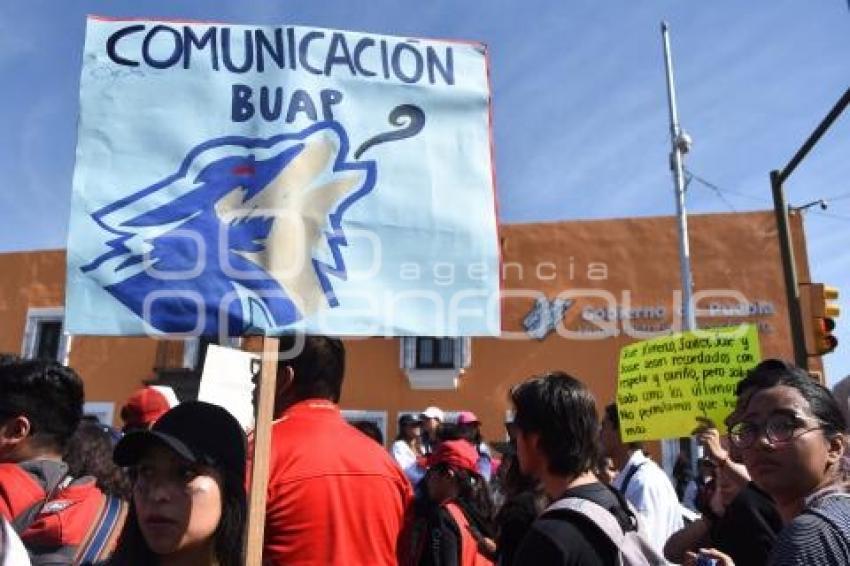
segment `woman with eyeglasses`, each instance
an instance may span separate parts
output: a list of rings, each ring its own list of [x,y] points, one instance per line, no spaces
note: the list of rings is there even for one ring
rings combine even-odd
[[[730,459],[729,445],[724,443],[719,431],[710,419],[698,418],[698,426],[693,432],[696,439],[705,450],[705,456],[714,464],[717,487],[706,504],[701,507],[701,516],[670,537],[664,547],[665,556],[671,563],[695,566],[700,548],[714,548],[727,555],[738,564],[750,566],[765,566],[783,525],[782,520],[772,499],[752,482],[745,466]]]
[[[114,555],[107,564],[111,566],[139,565],[166,566],[188,565],[207,566],[241,566],[246,512],[245,472],[246,456],[245,436],[238,422],[223,408],[205,402],[185,402],[165,413],[150,430],[129,433],[116,446],[113,457],[117,465],[129,467],[133,485],[130,511]]]
[[[805,371],[776,360],[766,360],[753,369],[737,387],[738,405],[729,423],[729,440],[733,450],[747,468],[755,484],[772,497],[785,524],[767,561],[771,566],[798,565],[825,565],[850,564],[850,492],[841,475],[839,464],[843,454],[846,424],[837,402],[829,391],[809,377]],[[700,553],[726,566],[734,564],[729,556],[714,549],[703,549]]]

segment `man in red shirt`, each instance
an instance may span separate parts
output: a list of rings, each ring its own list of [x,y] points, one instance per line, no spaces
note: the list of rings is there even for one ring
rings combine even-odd
[[[398,563],[399,540],[412,497],[412,488],[403,473],[385,450],[371,439],[344,421],[338,407],[344,371],[345,350],[341,341],[321,336],[281,337],[281,356],[303,342],[296,357],[279,361],[275,413],[281,417],[273,424],[272,433],[263,563],[275,565],[319,564],[326,565],[389,565]]]

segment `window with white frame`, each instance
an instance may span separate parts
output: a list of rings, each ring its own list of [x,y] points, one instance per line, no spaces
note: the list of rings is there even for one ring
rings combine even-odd
[[[426,369],[449,370],[469,367],[471,360],[471,348],[470,339],[465,337],[403,337],[401,342],[402,348],[402,368],[419,370]]]
[[[23,357],[31,359],[48,359],[67,364],[70,347],[70,338],[64,331],[64,308],[59,307],[55,308],[30,308],[27,313],[22,350]]]

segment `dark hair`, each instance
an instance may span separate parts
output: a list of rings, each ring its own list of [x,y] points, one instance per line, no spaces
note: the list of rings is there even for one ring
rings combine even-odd
[[[550,473],[562,475],[575,475],[593,470],[599,453],[598,438],[598,422],[595,401],[589,390],[577,379],[561,371],[556,371],[535,376],[511,389],[510,399],[515,408],[514,425],[523,433],[538,433],[541,448],[546,456]]]
[[[461,437],[468,441],[477,447],[484,441],[483,436],[480,430],[480,426],[473,424],[458,424],[457,428]]]
[[[457,440],[467,440],[461,431],[459,426],[453,423],[443,423],[437,431],[436,439],[437,443],[446,441]]]
[[[803,398],[807,400],[810,406],[812,415],[819,420],[825,435],[830,436],[847,432],[847,425],[837,401],[830,391],[810,377],[806,371],[781,360],[775,359],[769,359],[763,361],[748,372],[746,377],[737,384],[736,395],[747,404],[753,395],[743,396],[747,393],[752,393],[778,386],[786,386],[796,389]]]
[[[74,370],[55,361],[43,360],[23,360],[17,357],[7,356],[0,362],[0,419],[24,416],[29,420],[31,427],[30,437],[37,443],[62,451],[80,422],[83,413],[84,391],[83,382]]]
[[[506,498],[514,497],[524,492],[531,491],[538,493],[543,493],[542,486],[538,480],[528,475],[522,473],[516,454],[508,454],[503,457],[500,467],[505,469],[503,477],[502,487]]]
[[[222,510],[221,517],[213,536],[215,540],[214,547],[219,566],[242,566],[245,538],[245,524],[247,520],[247,504],[244,484],[234,474],[219,470],[223,474],[222,497]],[[157,556],[147,544],[140,530],[134,504],[131,499],[130,509],[114,553],[109,562],[109,566],[135,566],[139,564],[156,564],[158,560]]]
[[[93,476],[97,480],[97,485],[105,494],[117,496],[129,501],[132,491],[132,487],[129,478],[122,468],[114,463],[112,457],[113,444],[111,435],[104,426],[99,423],[83,420],[67,444],[63,459],[68,464],[69,474],[73,477]]]
[[[6,521],[5,517],[0,516],[0,564],[5,564],[7,556],[7,550],[9,542],[7,533],[6,528]]]
[[[350,425],[374,440],[380,445],[384,445],[384,438],[381,430],[375,422],[367,420],[357,420],[351,422]]]
[[[619,436],[620,424],[618,410],[616,403],[611,403],[605,407],[604,411],[605,417],[613,426]],[[643,449],[644,443],[640,441],[633,441],[624,444],[631,449]]]
[[[494,517],[494,510],[492,500],[487,483],[481,475],[466,469],[451,467],[455,484],[458,489],[458,494],[454,501],[463,511],[468,520],[485,536],[492,538],[495,533],[493,521]],[[446,463],[433,465],[427,473],[436,473],[447,474],[450,468]]]
[[[296,399],[323,398],[339,403],[345,367],[345,349],[341,340],[324,336],[312,335],[285,335],[280,337],[279,350],[283,358],[279,363],[279,370],[284,367],[291,367],[294,372],[294,391]]]
[[[403,414],[399,416],[397,423],[397,433],[394,439],[396,441],[401,440],[407,442],[407,439],[405,435],[406,431],[409,427],[421,427],[421,421],[416,420],[416,418],[409,414]]]
[[[241,566],[243,562],[247,517],[247,497],[243,480],[232,473],[225,473],[222,497],[222,515],[214,535],[216,540],[215,547],[218,560],[220,566]]]

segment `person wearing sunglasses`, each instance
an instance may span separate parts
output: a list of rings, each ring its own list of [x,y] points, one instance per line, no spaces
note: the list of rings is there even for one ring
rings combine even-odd
[[[769,556],[768,565],[778,566],[803,564],[817,566],[850,563],[850,493],[840,474],[839,464],[843,455],[846,424],[837,402],[829,391],[809,377],[805,371],[778,360],[766,360],[755,367],[737,387],[738,405],[729,422],[729,440],[732,449],[746,467],[756,485],[772,497],[785,524]],[[701,549],[701,554],[715,559],[723,566],[735,564],[729,556],[714,549]]]

